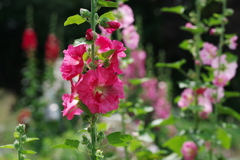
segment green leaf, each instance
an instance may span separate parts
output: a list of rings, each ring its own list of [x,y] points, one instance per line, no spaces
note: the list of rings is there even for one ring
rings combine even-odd
[[[225,91],[224,94],[226,98],[235,97],[240,97],[240,92],[234,91]]]
[[[203,28],[196,28],[198,27],[192,28],[188,28],[183,26],[182,28],[181,26],[181,29],[189,32],[194,34],[199,33],[204,33],[206,30]]]
[[[156,63],[156,67],[167,67],[176,69],[180,69],[182,65],[186,63],[186,60],[184,59],[181,60],[173,63],[162,63],[160,62]]]
[[[222,146],[226,149],[230,149],[231,145],[231,140],[232,138],[230,134],[229,134],[224,130],[220,128],[217,130],[217,138],[221,143]]]
[[[126,143],[129,142],[133,139],[132,136],[127,134],[121,135],[121,132],[114,132],[112,133],[108,135],[107,134],[107,139],[110,145],[115,146],[125,146],[129,145]]]
[[[167,125],[174,124],[175,120],[176,119],[172,116],[168,117],[170,118],[164,119],[157,119],[151,122],[150,124],[150,128],[161,126]]]
[[[231,116],[237,119],[238,120],[240,120],[240,114],[231,108],[229,107],[219,107],[218,110],[219,114],[226,114]]]
[[[225,53],[223,53],[227,55],[226,60],[228,60],[226,61],[230,63],[233,62],[237,62],[238,58],[237,56],[229,52]]]
[[[86,39],[82,37],[83,38],[75,39],[73,45],[74,47],[84,44],[88,44],[89,45],[93,44],[93,41],[86,40]]]
[[[39,140],[39,138],[27,138],[26,142],[35,141],[35,140]]]
[[[140,84],[149,80],[149,78],[140,78],[136,79],[130,79],[129,82],[134,85],[140,85]]]
[[[99,132],[102,131],[106,131],[109,127],[110,126],[106,123],[102,122],[103,123],[98,123],[97,131]]]
[[[51,147],[51,148],[55,148],[70,149],[78,149],[78,148],[80,141],[76,140],[74,140],[66,139],[64,144],[60,144],[52,146]]]
[[[99,58],[103,60],[107,58],[112,55],[115,51],[115,49],[110,49],[112,50],[109,50],[100,54],[99,57]]]
[[[79,25],[85,22],[86,20],[83,18],[78,14],[76,14],[76,15],[68,17],[66,21],[64,22],[64,26],[70,25],[73,24],[78,24]]]
[[[80,107],[86,114],[90,116],[93,115],[87,106],[83,103],[81,102],[83,101],[79,101]]]
[[[117,110],[113,110],[108,112],[104,114],[101,115],[104,117],[112,117],[110,116],[118,110],[116,109]]]
[[[6,145],[0,146],[0,148],[10,148],[14,149],[13,145],[11,144]]]
[[[21,150],[21,153],[24,154],[36,154],[37,152],[30,150]]]
[[[110,1],[100,0],[98,0],[98,5],[100,5],[102,7],[118,7],[118,3]]]
[[[182,145],[186,140],[187,138],[184,136],[176,136],[172,138],[163,144],[164,147],[167,147],[179,155],[181,155],[181,151]]]
[[[133,139],[130,144],[129,147],[130,152],[133,152],[138,149],[142,147],[142,144],[139,140]]]
[[[180,6],[170,7],[165,7],[160,10],[163,12],[169,12],[179,14],[184,14],[182,13],[186,10],[185,9],[183,6],[179,5]]]
[[[129,111],[134,113],[136,116],[146,114],[153,111],[154,110],[152,106],[146,106],[142,107],[134,107],[129,109]]]
[[[103,14],[100,16],[100,20],[101,19],[105,17],[111,20],[115,20],[115,18],[112,12],[107,12]]]
[[[179,45],[180,48],[186,50],[191,50],[191,49],[193,45],[193,40],[192,39],[189,39],[182,41]]]

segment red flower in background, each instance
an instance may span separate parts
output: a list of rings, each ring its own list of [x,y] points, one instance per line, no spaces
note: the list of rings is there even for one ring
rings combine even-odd
[[[58,58],[60,49],[60,43],[58,39],[55,34],[49,34],[47,40],[45,44],[45,60],[48,61],[53,62]]]
[[[23,34],[22,45],[22,49],[26,51],[27,52],[32,51],[34,52],[36,50],[38,42],[37,41],[37,37],[36,33],[33,28],[26,28]]]
[[[29,124],[31,119],[31,115],[32,115],[30,110],[26,108],[27,109],[24,109],[20,110],[17,118],[19,124]]]

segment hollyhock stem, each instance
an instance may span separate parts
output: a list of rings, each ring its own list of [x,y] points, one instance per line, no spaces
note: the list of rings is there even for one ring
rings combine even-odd
[[[91,128],[91,135],[92,145],[92,149],[91,160],[96,160],[96,155],[97,141],[97,130],[96,132],[97,127],[96,129],[97,116],[95,113],[91,118],[90,126]]]
[[[123,109],[122,108],[121,116],[122,120],[121,118],[122,128],[122,134],[125,134],[126,130],[125,116],[124,116],[126,112],[125,111],[127,110]],[[124,147],[125,156],[125,160],[129,160],[129,154],[127,150],[127,146]]]
[[[95,12],[96,4],[96,0],[91,0],[91,15],[92,13],[91,20],[91,25],[92,31],[95,31],[96,21],[95,20],[95,16],[96,10]],[[94,60],[95,62],[95,53],[94,42],[91,46],[91,51],[92,65],[92,69],[95,69]]]

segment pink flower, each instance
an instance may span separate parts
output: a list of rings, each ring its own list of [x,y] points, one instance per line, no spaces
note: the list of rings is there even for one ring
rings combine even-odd
[[[203,108],[204,109],[200,112],[199,113],[199,117],[201,117],[203,119],[207,119],[210,113],[212,113],[212,105],[209,99],[203,96],[198,96],[198,105],[202,106]]]
[[[238,38],[238,36],[234,36],[230,38],[229,41],[229,47],[228,45],[229,49],[234,50],[236,49],[238,44],[236,42]]]
[[[58,58],[60,49],[60,43],[58,39],[55,34],[49,34],[47,40],[45,44],[45,60],[48,62],[52,62],[50,63],[56,62],[54,61]]]
[[[102,27],[106,29],[108,33],[112,33],[113,32],[121,26],[121,24],[116,21],[112,21],[108,22],[105,22],[109,25],[106,27]]]
[[[216,31],[216,29],[215,28],[211,28],[209,31],[210,36],[211,35],[215,35]]]
[[[73,45],[69,45],[67,50],[62,51],[65,53],[64,56],[63,62],[60,68],[60,70],[62,73],[62,77],[66,80],[70,80],[81,73],[83,69],[84,63],[82,58],[83,54],[86,52],[86,47],[85,45],[81,45],[74,47]]]
[[[224,74],[218,74],[220,75],[216,75],[213,80],[212,82],[215,86],[220,87],[224,87],[230,79]]]
[[[140,78],[144,78],[146,74],[145,65],[146,56],[146,52],[142,50],[135,50],[130,53],[131,55],[132,60],[133,58],[133,62],[128,65],[123,71],[124,75],[124,80],[125,78],[127,82],[129,79]]]
[[[91,28],[87,29],[87,30],[85,34],[86,41],[87,40],[93,40],[94,36],[92,30],[92,28]]]
[[[224,96],[224,88],[220,87],[216,88],[218,89],[207,88],[205,92],[204,91],[204,96],[208,98],[212,103],[220,102],[221,100]]]
[[[210,43],[206,42],[203,44],[203,48],[200,52],[200,57],[202,61],[203,64],[207,65],[211,65],[212,61],[217,55],[217,50],[218,48],[212,44]]]
[[[26,51],[35,51],[38,43],[37,38],[36,32],[35,32],[33,28],[26,28],[23,34],[22,45],[22,49]]]
[[[138,33],[136,31],[135,27],[132,25],[131,25],[127,28],[126,28],[122,31],[123,37],[123,41],[127,48],[128,46],[128,48],[133,50],[135,49],[139,46],[138,45],[140,37]]]
[[[71,86],[71,92],[73,93],[69,94],[64,94],[62,97],[63,102],[62,105],[64,106],[64,110],[62,111],[63,115],[63,116],[67,116],[67,119],[70,120],[75,116],[73,115],[79,115],[83,112],[80,108],[79,109],[77,103],[78,105],[79,100],[76,100],[77,95],[76,92],[75,83],[74,85],[71,79],[72,88]]]
[[[183,144],[181,151],[182,155],[183,153],[184,160],[194,160],[196,155],[197,155],[198,149],[197,145],[192,141],[188,141],[184,143]]]
[[[121,25],[120,29],[121,28],[126,28],[134,22],[134,17],[132,9],[128,6],[129,5],[124,4],[122,5],[118,8],[119,9],[113,11],[116,15],[117,20]]]
[[[105,37],[110,38],[111,37],[111,33],[109,33],[105,30],[107,29],[105,29],[101,26],[99,24],[99,28],[101,31],[101,35]]]
[[[77,88],[77,92],[79,95],[80,100],[86,105],[93,114],[98,113],[106,113],[110,111],[115,110],[118,108],[119,100],[119,98],[124,98],[123,84],[111,68],[107,68],[99,67],[95,70],[89,70],[86,74],[82,75],[82,80],[78,83]]]
[[[191,25],[193,24],[189,22],[188,21],[185,25],[186,28],[195,29],[197,27],[193,25]]]
[[[181,97],[179,101],[178,102],[178,106],[182,108],[187,107],[193,102],[194,98],[194,93],[192,89],[188,88],[187,88],[181,93]]]
[[[230,80],[235,76],[237,67],[238,67],[237,63],[235,62],[228,63],[226,59],[226,55],[224,54],[219,57],[214,58],[212,61],[211,67],[214,69],[215,69],[214,74],[214,76],[218,76],[218,79],[225,79],[229,81]]]
[[[157,88],[158,80],[156,78],[152,78],[146,81],[141,84],[142,87],[144,92],[143,93],[141,96],[143,100],[145,100],[147,102],[155,102],[157,97]]]

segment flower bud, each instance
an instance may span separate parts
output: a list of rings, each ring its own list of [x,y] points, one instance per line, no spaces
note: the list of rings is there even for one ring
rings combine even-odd
[[[17,150],[19,150],[21,146],[20,145],[19,141],[17,140],[15,140],[14,144],[13,142],[13,147]]]
[[[21,140],[23,143],[27,141],[27,136],[25,135],[24,134],[21,138]]]
[[[232,16],[234,14],[234,10],[233,9],[227,8],[224,14],[226,15],[224,16]]]
[[[86,145],[90,143],[89,139],[85,136],[87,135],[83,135],[82,138],[83,138],[81,142],[81,144]]]
[[[21,135],[25,133],[25,125],[24,124],[20,124],[15,128],[16,132],[20,133]]]
[[[91,117],[88,115],[82,115],[82,118],[85,123],[88,123],[89,122]]]
[[[105,28],[110,26],[108,24],[107,22],[110,22],[110,19],[109,19],[105,17],[101,18],[99,23],[100,25],[101,26]]]
[[[107,68],[108,66],[109,68],[110,64],[109,59],[105,59],[103,63],[103,66]]]
[[[94,36],[93,33],[92,28],[91,28],[87,29],[87,30],[85,34],[87,34],[85,36],[86,40],[93,40]]]
[[[25,160],[26,156],[22,154],[20,154],[20,160]]]
[[[181,151],[185,160],[194,160],[197,154],[198,150],[197,146],[196,145],[193,141],[188,141],[184,143],[182,147]]]
[[[100,160],[104,158],[103,153],[103,151],[99,150],[97,150],[96,153],[96,155],[98,158]]]
[[[91,143],[88,143],[87,146],[87,147],[90,151],[93,147]]]
[[[80,8],[80,15],[84,18],[91,18],[91,12],[86,9]]]

